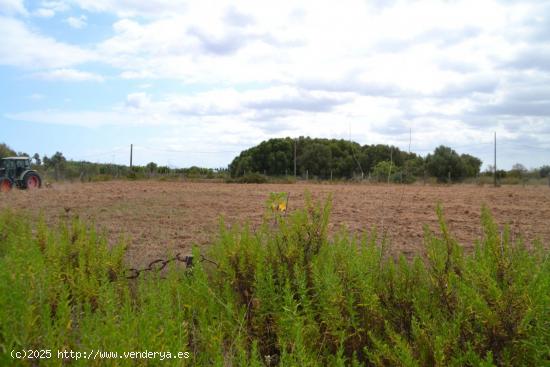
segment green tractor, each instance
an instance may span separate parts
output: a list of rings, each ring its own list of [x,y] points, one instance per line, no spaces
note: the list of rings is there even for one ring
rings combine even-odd
[[[41,188],[42,182],[40,175],[36,171],[31,169],[31,159],[28,157],[7,157],[0,159],[0,192],[6,192],[11,190],[14,185],[21,189],[30,189]]]

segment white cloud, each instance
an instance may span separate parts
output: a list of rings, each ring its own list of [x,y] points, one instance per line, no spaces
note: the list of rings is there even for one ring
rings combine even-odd
[[[241,92],[231,89],[221,89],[198,93],[193,95],[172,94],[160,99],[154,99],[149,93],[141,92],[129,93],[124,101],[101,113],[111,116],[91,124],[114,125],[118,124],[181,125],[183,121],[206,119],[227,119],[232,120],[239,119],[248,124],[253,125],[258,124],[258,116],[264,116],[259,125],[282,120],[291,114],[314,112],[321,114],[330,112],[337,107],[348,103],[350,99],[348,93],[328,92],[313,92],[301,90],[290,86],[281,86]],[[50,123],[57,118],[61,121],[68,121],[77,111],[68,112],[64,118],[64,111],[53,110],[31,112],[20,114],[11,114],[9,118],[18,119],[30,118],[30,121]],[[47,78],[69,80],[90,80],[91,77],[75,70],[65,70],[52,71],[42,77]],[[117,114],[139,116],[139,119],[113,118]],[[78,124],[83,124],[89,120],[83,119]],[[92,111],[83,111],[86,115]]]
[[[105,79],[100,75],[94,73],[72,69],[62,68],[64,69],[58,69],[35,73],[30,76],[39,79],[51,81],[73,81],[77,82],[84,81],[88,81],[101,82]]]
[[[42,18],[50,18],[54,16],[55,15],[55,11],[51,9],[47,8],[38,8],[40,9],[36,9],[33,13],[33,15]]]
[[[328,4],[308,1],[279,3],[274,9],[257,2],[245,0],[228,7],[199,2],[188,4],[184,11],[176,11],[165,1],[158,1],[159,11],[151,10],[150,18],[143,20],[123,18],[113,24],[114,35],[97,46],[104,61],[121,70],[120,76],[130,79],[180,79],[186,82],[230,85],[238,83],[295,83],[300,80],[310,80],[352,78],[364,84],[389,85],[415,93],[434,93],[448,83],[456,83],[463,73],[458,67],[487,72],[494,71],[494,59],[496,55],[516,55],[519,46],[506,38],[506,32],[525,19],[529,6],[520,4],[507,6],[490,0],[475,4],[470,1],[461,1],[445,4],[435,1],[400,4],[380,9],[370,9],[365,2],[356,0],[339,7]],[[94,5],[84,2],[88,9],[116,12],[136,5],[105,0]],[[166,17],[166,10],[173,11]],[[477,10],[472,14],[474,4]]]
[[[81,29],[87,26],[87,17],[84,15],[82,15],[78,17],[71,16],[65,19],[65,21],[73,28],[77,29]]]
[[[160,126],[159,134],[150,138],[162,141],[165,149],[190,149],[195,146],[201,150],[240,150],[269,138],[285,136],[309,136],[347,139],[351,131],[351,138],[364,144],[392,144],[408,150],[409,128],[413,131],[412,150],[423,155],[433,150],[434,146],[441,144],[457,147],[460,152],[470,152],[486,160],[490,157],[490,147],[487,143],[490,139],[494,130],[498,131],[500,140],[521,142],[528,138],[532,149],[543,149],[550,135],[549,118],[539,117],[521,129],[515,128],[520,120],[487,118],[479,125],[462,117],[472,108],[472,102],[466,99],[435,100],[429,97],[410,99],[407,107],[402,100],[390,97],[361,95],[353,92],[343,92],[309,91],[290,86],[279,86],[240,91],[231,88],[213,90],[192,94],[169,94],[159,98],[144,92],[129,93],[125,100],[106,109],[86,110],[41,110],[6,114],[8,119],[40,123],[76,125],[88,127],[129,126]],[[217,159],[230,159],[225,155],[221,155]],[[162,131],[173,131],[169,135]],[[510,165],[515,162],[502,162]]]
[[[97,57],[93,52],[80,47],[57,41],[53,38],[42,35],[36,31],[29,29],[22,21],[0,16],[0,34],[2,34],[2,40],[0,43],[0,65],[8,65],[30,69],[61,68],[93,60]]]
[[[143,109],[147,107],[151,102],[150,98],[148,94],[141,92],[137,92],[139,93],[132,93],[127,96],[126,102],[126,106],[130,108],[137,109]]]
[[[42,110],[4,114],[6,118],[14,120],[41,123],[67,125],[90,127],[96,127],[108,124],[117,124],[115,125],[125,124],[129,125],[140,120],[134,120],[131,115],[113,111],[97,111],[93,110],[73,111],[67,111],[55,109],[49,109],[47,110]]]
[[[104,12],[113,13],[120,17],[132,17],[136,16],[149,17],[156,17],[168,15],[176,13],[183,12],[187,9],[187,5],[184,1],[164,0],[130,1],[126,0],[121,1],[113,0],[73,0],[74,3],[83,9],[92,12]]]
[[[130,71],[125,71],[120,74],[121,79],[142,79],[155,78],[155,74],[153,72],[146,70],[135,71],[129,70]]]
[[[27,15],[28,13],[24,5],[24,1],[22,0],[0,0],[0,13],[2,13],[10,15],[18,14],[23,15]]]
[[[57,12],[63,12],[69,10],[70,8],[68,1],[62,0],[44,0],[46,1],[41,1],[41,7],[51,9]]]
[[[32,13],[35,16],[45,18],[49,18],[55,16],[55,13],[64,12],[70,9],[69,4],[65,1],[52,1],[48,0],[46,1],[41,1],[39,7],[35,9]]]

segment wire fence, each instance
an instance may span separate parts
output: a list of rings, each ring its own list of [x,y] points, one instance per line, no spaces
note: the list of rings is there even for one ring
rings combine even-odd
[[[148,272],[152,272],[157,273],[165,269],[168,264],[178,262],[184,264],[186,269],[192,268],[194,263],[193,256],[189,255],[185,255],[185,256],[179,253],[174,256],[170,258],[164,259],[157,259],[150,262],[147,267],[141,268],[129,268],[124,271],[124,279],[134,279],[138,278],[142,274]],[[217,263],[207,258],[201,254],[199,262],[207,262],[219,267]]]

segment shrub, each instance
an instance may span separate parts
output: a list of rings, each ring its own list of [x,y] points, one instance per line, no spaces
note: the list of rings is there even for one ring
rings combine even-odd
[[[227,179],[226,182],[230,183],[234,182],[235,183],[254,183],[259,184],[266,183],[268,182],[268,178],[264,175],[258,173],[252,172],[254,173],[248,173],[240,177],[232,179]]]
[[[392,173],[395,173],[396,167],[389,161],[382,161],[378,163],[377,163],[373,170],[373,177],[379,182],[384,182],[388,180],[388,176]]]
[[[109,181],[113,179],[113,176],[106,174],[99,174],[97,175],[91,176],[90,179],[91,182],[102,182]]]

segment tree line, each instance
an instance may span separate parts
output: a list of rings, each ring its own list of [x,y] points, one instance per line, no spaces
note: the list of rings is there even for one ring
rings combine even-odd
[[[434,152],[425,157],[402,150],[395,146],[379,144],[373,145],[361,145],[355,142],[344,140],[301,137],[294,139],[286,137],[267,140],[242,152],[229,164],[229,171],[234,178],[253,172],[269,175],[294,175],[294,164],[298,175],[326,179],[330,178],[347,179],[358,177],[381,181],[404,182],[411,182],[420,177],[432,176],[437,178],[439,182],[458,181],[479,175],[482,162],[479,158],[466,154],[460,155],[451,148],[443,146],[436,148]]]
[[[373,145],[361,145],[355,142],[339,139],[323,139],[304,137],[293,139],[288,137],[268,140],[243,151],[225,168],[214,169],[194,166],[186,168],[172,168],[151,162],[145,165],[130,167],[126,165],[80,161],[66,159],[62,152],[57,152],[50,156],[41,156],[37,153],[30,155],[24,152],[17,152],[4,143],[0,143],[0,158],[10,156],[30,156],[36,170],[54,180],[104,180],[121,177],[133,179],[171,175],[190,178],[221,179],[237,182],[248,182],[245,178],[253,175],[258,182],[265,182],[265,176],[293,176],[295,163],[297,176],[315,179],[349,179],[360,178],[383,182],[404,182],[409,183],[419,179],[435,178],[439,182],[458,182],[473,177],[493,175],[493,169],[490,165],[486,171],[480,172],[482,161],[478,158],[468,154],[459,154],[450,147],[440,146],[425,157],[404,151],[395,146],[379,144]],[[497,178],[505,183],[520,183],[530,179],[548,178],[550,174],[550,164],[530,170],[518,162],[509,170],[496,170]]]
[[[26,156],[32,158],[33,168],[53,180],[68,180],[97,181],[108,180],[114,178],[127,178],[134,179],[147,178],[156,176],[165,177],[169,175],[180,176],[190,178],[204,178],[208,179],[217,178],[225,173],[225,169],[217,169],[198,167],[194,166],[186,168],[172,168],[151,162],[145,165],[134,165],[132,166],[109,163],[98,163],[81,160],[71,160],[66,158],[63,153],[58,151],[50,156],[45,155],[41,157],[38,153],[31,155],[24,152],[17,152],[4,143],[0,143],[0,158],[12,156]]]

